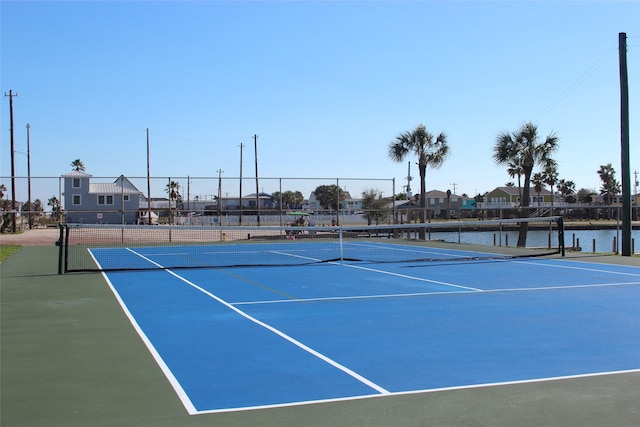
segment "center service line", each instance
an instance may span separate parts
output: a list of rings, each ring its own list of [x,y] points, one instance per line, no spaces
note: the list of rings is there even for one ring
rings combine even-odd
[[[342,262],[335,261],[331,261],[330,264],[338,265],[346,267],[364,270],[408,279],[413,280],[420,281],[442,285],[478,292],[484,292],[484,290],[476,288],[459,285],[413,276],[376,269],[353,265],[354,264],[346,264]],[[273,251],[273,253],[315,261],[322,261],[319,259],[286,253],[277,251]]]

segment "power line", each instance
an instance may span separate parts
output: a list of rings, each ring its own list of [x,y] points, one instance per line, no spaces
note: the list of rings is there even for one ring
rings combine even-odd
[[[579,87],[579,86],[608,60],[616,50],[616,46],[613,45],[593,64],[552,102],[539,113],[533,120],[535,122],[539,120],[543,116],[554,108],[570,95],[569,94]]]

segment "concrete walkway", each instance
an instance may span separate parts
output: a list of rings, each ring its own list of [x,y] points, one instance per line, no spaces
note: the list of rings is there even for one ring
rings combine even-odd
[[[0,244],[6,245],[11,244],[26,246],[40,246],[55,245],[55,243],[59,238],[60,230],[56,228],[45,228],[39,229],[26,230],[22,232],[14,234],[12,233],[6,233],[0,234]]]

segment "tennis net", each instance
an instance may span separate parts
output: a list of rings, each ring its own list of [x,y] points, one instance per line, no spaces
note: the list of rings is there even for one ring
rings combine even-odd
[[[60,227],[60,244],[59,272],[134,270],[191,268],[215,268],[253,266],[279,266],[345,262],[414,262],[501,259],[547,255],[564,252],[564,235],[561,217],[537,218],[409,224],[357,226],[344,225],[319,227],[305,226],[216,226],[206,227],[174,226],[65,224]],[[519,230],[523,223],[528,230],[526,247],[516,247]]]

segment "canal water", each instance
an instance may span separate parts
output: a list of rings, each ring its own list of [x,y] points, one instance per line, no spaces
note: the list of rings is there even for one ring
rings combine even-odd
[[[609,230],[565,230],[565,247],[570,248],[579,244],[583,252],[593,253],[595,240],[595,252],[602,253],[615,253],[614,238],[617,245],[617,250],[621,252],[621,231],[608,229]],[[435,232],[430,234],[430,240],[442,240],[446,242],[495,246],[516,246],[518,237],[518,231],[508,231],[472,232]],[[550,234],[545,230],[529,230],[527,237],[527,247],[547,247],[551,237],[551,246],[558,247],[558,236],[555,230]],[[634,242],[634,253],[640,253],[640,230],[632,230],[632,238]]]

